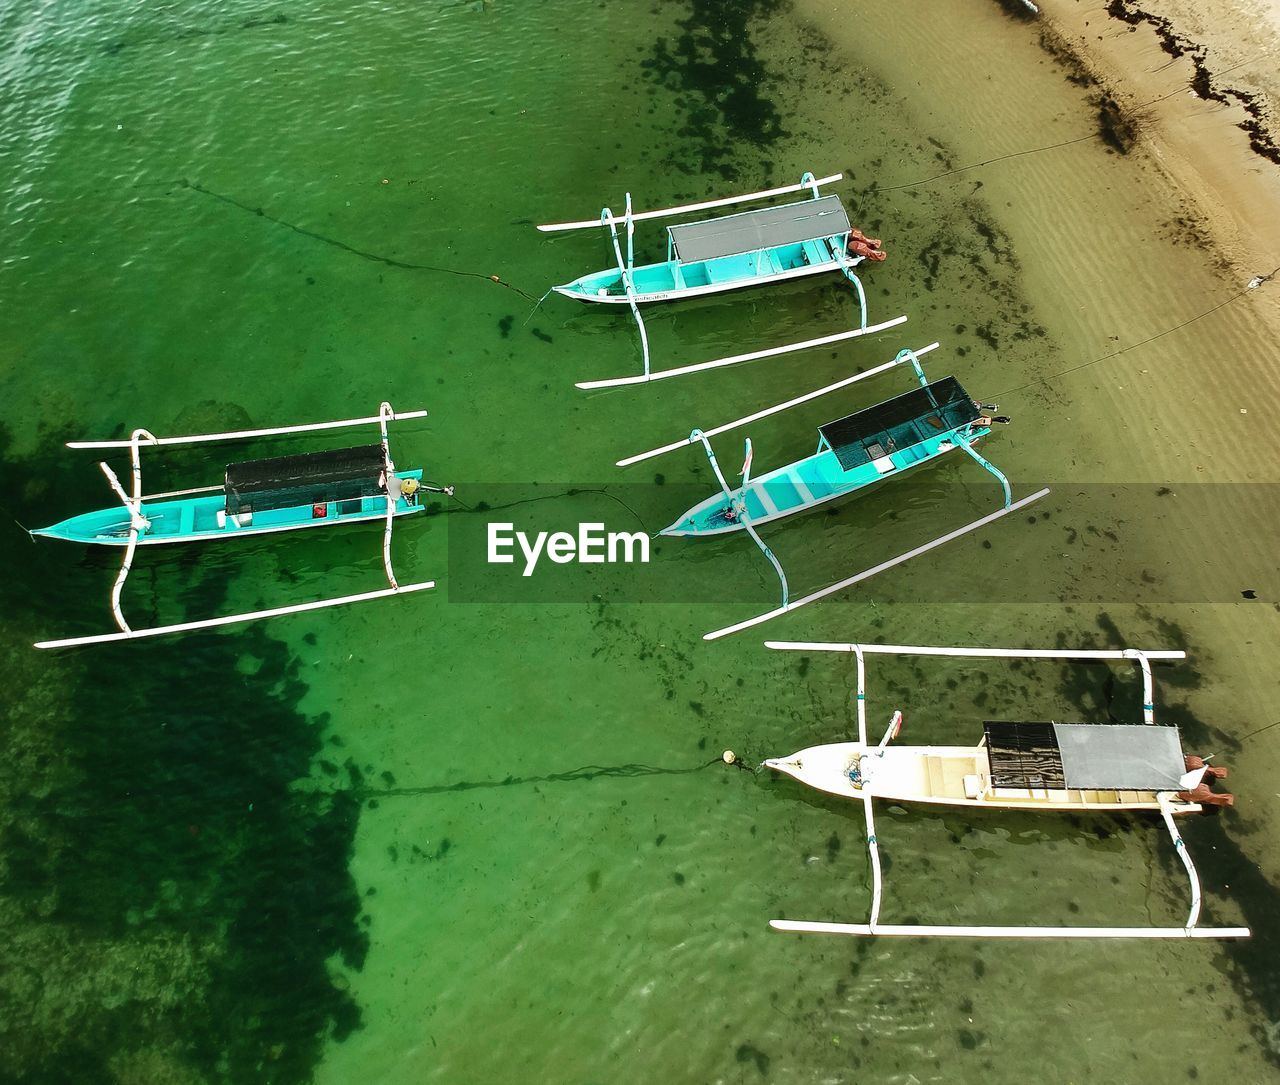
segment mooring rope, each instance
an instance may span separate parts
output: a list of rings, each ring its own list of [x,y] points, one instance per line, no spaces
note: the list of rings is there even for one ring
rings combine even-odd
[[[1184,328],[1208,316],[1243,297],[1273,279],[1280,271],[1280,266],[1266,275],[1258,276],[1237,293],[1199,314],[1135,343],[1094,359],[1007,389],[994,395],[993,399],[1053,381],[1141,347]]]
[[[535,300],[532,295],[495,274],[486,274],[442,266],[421,264],[404,261],[359,249],[338,240],[297,225],[269,214],[260,207],[252,207],[230,196],[216,192],[197,182],[182,178],[173,183],[211,197],[306,237],[325,243],[361,258],[403,270],[427,271],[486,280],[514,291],[531,301]]]

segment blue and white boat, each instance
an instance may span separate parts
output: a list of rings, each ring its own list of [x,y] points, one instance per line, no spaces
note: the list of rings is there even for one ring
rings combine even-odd
[[[853,227],[839,196],[822,194],[819,186],[841,180],[842,173],[819,178],[806,171],[798,184],[653,211],[634,212],[629,192],[621,218],[605,206],[597,219],[541,225],[539,231],[556,232],[602,227],[609,230],[615,264],[552,288],[559,294],[585,302],[630,306],[640,334],[645,372],[637,376],[579,383],[578,388],[593,389],[642,383],[782,353],[802,346],[779,348],[656,372],[651,369],[647,332],[639,304],[680,300],[831,272],[842,272],[857,291],[860,314],[858,327],[837,337],[850,338],[886,329],[906,321],[905,315],[878,325],[868,326],[865,291],[853,269],[865,260],[884,259],[879,240],[868,239]],[[666,260],[636,266],[634,247],[635,222],[677,216],[729,205],[765,200],[802,191],[811,193],[808,199],[667,226]],[[627,235],[625,257],[618,230],[620,224]]]
[[[627,263],[583,276],[553,289],[559,294],[589,303],[628,304],[629,292],[638,303],[672,301],[824,273],[848,271],[864,258],[847,254],[852,227],[838,195],[817,196],[813,198],[667,227],[667,257],[664,261],[635,266],[629,249]]]
[[[773,567],[781,584],[781,606],[762,614],[704,635],[714,639],[754,626],[840,591],[982,527],[1046,495],[1046,488],[1014,502],[1011,487],[1003,473],[976,451],[973,444],[990,434],[992,423],[1009,421],[992,413],[997,407],[975,402],[954,376],[930,383],[918,358],[939,346],[936,342],[915,350],[901,350],[893,360],[805,394],[705,431],[695,428],[688,438],[617,461],[622,468],[689,445],[702,444],[721,490],[690,508],[660,533],[672,536],[712,536],[746,531]],[[973,522],[952,530],[901,555],[797,599],[792,599],[784,567],[757,532],[757,526],[813,509],[926,464],[954,451],[962,451],[998,479],[1003,495],[1003,507]],[[908,362],[914,370],[919,388],[820,426],[818,448],[812,455],[752,478],[752,442],[747,438],[741,485],[732,488],[725,479],[710,441],[713,437],[867,379]]]
[[[63,647],[189,631],[431,588],[434,582],[399,585],[392,568],[390,546],[393,520],[422,511],[425,492],[452,494],[452,487],[424,486],[422,469],[397,470],[389,451],[387,426],[390,421],[426,417],[426,411],[396,412],[384,402],[377,416],[296,426],[188,436],[157,438],[145,429],[135,430],[128,441],[70,442],[70,448],[129,449],[132,486],[128,492],[106,462],[99,465],[121,504],[80,514],[30,534],[85,544],[122,547],[125,553],[110,601],[119,632],[41,642],[36,647]],[[139,546],[201,542],[368,521],[383,521],[383,560],[389,588],[250,613],[144,629],[132,629],[124,618],[119,600]],[[380,441],[338,449],[237,462],[226,466],[222,484],[149,495],[142,493],[141,448],[239,440],[357,426],[378,424]]]
[[[226,466],[225,481],[214,494],[201,493],[161,500],[143,498],[137,510],[144,523],[140,524],[135,545],[186,543],[383,519],[387,512],[387,486],[394,496],[393,515],[400,516],[422,511],[419,493],[423,470],[389,471],[380,443],[363,446],[237,463]],[[30,534],[86,544],[129,546],[133,528],[133,512],[124,504],[80,514]]]
[[[955,377],[947,377],[820,426],[816,453],[743,482],[735,491],[715,493],[686,512],[660,534],[675,536],[715,535],[741,531],[747,521],[759,525],[815,508],[932,461],[961,448],[978,458],[971,445],[991,432],[992,418],[984,414]],[[1007,487],[1003,476],[984,460],[980,460]]]

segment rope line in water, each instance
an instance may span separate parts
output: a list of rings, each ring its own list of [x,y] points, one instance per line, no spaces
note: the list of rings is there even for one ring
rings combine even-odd
[[[670,768],[631,763],[617,766],[590,765],[567,771],[526,777],[510,776],[500,780],[460,781],[450,784],[429,785],[418,787],[390,787],[386,788],[356,787],[348,789],[311,791],[307,794],[326,796],[348,794],[360,799],[399,797],[419,797],[475,790],[546,783],[589,781],[601,778],[627,779],[652,776],[692,774],[722,763],[720,756],[691,767]]]
[[[1146,338],[1141,341],[1119,349],[1108,354],[1005,390],[994,395],[992,399],[1022,391],[1028,388],[1047,383],[1131,351],[1184,328],[1208,316],[1266,284],[1280,271],[1279,266],[1267,275],[1260,276],[1249,285],[1230,297],[1199,314]]]
[[[173,183],[218,200],[238,209],[288,229],[310,239],[319,241],[370,261],[403,270],[427,271],[486,280],[514,291],[531,301],[536,300],[525,291],[497,276],[442,266],[413,263],[404,261],[359,249],[346,243],[300,226],[269,214],[260,207],[252,207],[230,196],[216,192],[197,182],[183,178]]]
[[[894,192],[911,188],[973,169],[1011,159],[1044,151],[1056,149],[1084,141],[1098,138],[1096,133],[1089,134],[1053,144],[1027,149],[998,156],[994,158],[962,166],[919,180],[907,183],[877,190],[882,193]]]
[[[498,505],[487,505],[482,509],[475,505],[470,505],[455,496],[451,498],[464,511],[470,513],[478,512],[485,513],[500,511],[523,505],[568,497],[575,497],[580,494],[598,494],[616,502],[629,512],[646,534],[653,535],[647,528],[644,520],[634,508],[621,498],[605,489],[597,488],[571,488],[567,490],[524,498]],[[450,510],[446,508],[441,513],[447,515]]]
[[[1242,736],[1239,741],[1242,742],[1252,737],[1270,730],[1276,727],[1280,727],[1280,721],[1275,722],[1267,725],[1250,732]]]

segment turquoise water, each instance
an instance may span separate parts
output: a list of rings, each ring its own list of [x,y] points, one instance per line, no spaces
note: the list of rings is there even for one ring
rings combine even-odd
[[[1275,624],[1270,512],[1237,525],[1234,547],[1165,511],[1099,521],[1087,484],[1195,480],[1147,458],[1148,430],[1119,423],[1100,367],[1064,383],[1034,383],[1105,352],[1063,315],[1095,281],[1022,240],[1045,192],[1094,200],[1180,288],[1114,296],[1143,332],[1176,324],[1187,283],[1212,294],[1213,274],[1162,234],[1144,166],[1086,141],[1066,163],[999,177],[888,191],[981,155],[931,112],[941,76],[985,102],[969,60],[984,43],[1007,55],[1007,81],[1034,89],[1045,143],[1092,131],[1088,97],[1045,60],[1033,30],[979,0],[948,0],[927,16],[888,4],[847,6],[867,45],[849,45],[785,4],[478,2],[426,6],[213,4],[197,12],[11,3],[0,14],[0,163],[5,171],[0,323],[3,476],[5,756],[0,761],[0,1067],[14,1080],[181,1082],[1017,1081],[1266,1079],[1276,1060],[1273,732],[1266,662]],[[553,603],[483,602],[456,547],[474,510],[519,498],[534,527],[555,527],[633,503],[653,529],[715,485],[700,453],[617,472],[614,460],[830,381],[937,338],[937,364],[1016,416],[986,447],[1023,493],[1046,478],[1056,487],[1040,509],[927,557],[868,590],[769,627],[777,637],[1188,647],[1193,660],[1162,672],[1162,711],[1196,749],[1230,756],[1240,808],[1185,827],[1215,923],[1251,922],[1258,934],[1245,946],[860,943],[774,936],[768,918],[862,919],[870,889],[859,812],[781,781],[719,764],[727,746],[752,763],[849,731],[848,664],[766,652],[755,633],[708,646],[700,634],[775,604],[773,574],[743,540],[665,548],[659,560],[690,593],[635,606],[617,579]],[[397,431],[396,460],[459,487],[446,515],[410,518],[396,532],[398,574],[441,581],[436,593],[209,635],[49,656],[28,649],[32,639],[104,630],[115,557],[27,539],[20,529],[107,502],[92,456],[60,448],[65,439],[262,426],[366,414],[382,399],[432,414]],[[791,182],[805,169],[847,171],[849,204],[892,255],[866,274],[873,321],[910,312],[906,328],[837,350],[641,389],[584,396],[572,382],[636,372],[639,352],[629,320],[541,294],[608,259],[597,237],[541,238],[531,223],[589,217],[630,188],[641,207]],[[1186,887],[1156,823],[963,817],[890,807],[880,813],[890,870],[886,920],[1178,923]],[[141,558],[124,600],[136,622],[178,621],[379,586],[378,533],[353,530]],[[874,669],[875,719],[903,706],[913,741],[974,738],[983,718],[1132,718],[1141,693],[1132,674],[1098,668],[921,666],[900,660]],[[970,485],[946,527],[988,510],[994,488],[974,464],[944,463],[900,502],[889,489],[769,534],[803,591],[843,576],[941,530],[931,499]],[[682,364],[849,327],[856,311],[849,289],[834,277],[651,313],[654,356]],[[758,472],[809,449],[816,423],[902,390],[893,380],[754,429]],[[222,464],[184,453],[147,462],[155,488],[216,482]],[[1026,145],[1028,120],[993,113],[975,131]],[[884,59],[889,41],[931,71],[921,87]],[[919,604],[943,577],[977,587],[959,602]],[[1217,449],[1215,482],[1247,479],[1232,447]],[[1200,358],[1204,343],[1165,340],[1164,359]],[[1179,400],[1176,387],[1149,392],[1160,425]],[[1248,358],[1257,331],[1241,318],[1231,356]],[[1262,594],[1254,609],[1226,599],[1237,580]]]

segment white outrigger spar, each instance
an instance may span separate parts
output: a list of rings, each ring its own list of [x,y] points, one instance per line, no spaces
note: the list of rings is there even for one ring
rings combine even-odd
[[[987,658],[1086,660],[1128,660],[1138,663],[1143,677],[1143,724],[1131,727],[1102,725],[1055,725],[1069,732],[1076,765],[1087,761],[1088,738],[1107,730],[1134,732],[1103,744],[1101,759],[1117,750],[1158,751],[1169,763],[1169,735],[1178,756],[1182,753],[1173,728],[1155,727],[1151,661],[1184,659],[1182,651],[955,648],[875,644],[769,641],[766,646],[775,650],[848,652],[856,658],[858,741],[813,747],[785,758],[769,759],[763,764],[825,792],[862,800],[872,872],[872,896],[869,921],[865,924],[772,920],[772,929],[789,932],[866,936],[1033,939],[1063,938],[1220,939],[1249,937],[1248,927],[1199,927],[1202,887],[1173,816],[1199,811],[1206,766],[1178,774],[1178,763],[1138,766],[1139,786],[1073,787],[1067,778],[1061,786],[1042,781],[1039,787],[1000,787],[991,768],[991,751],[985,747],[889,747],[903,719],[896,711],[880,744],[872,746],[867,736],[865,657],[871,654]],[[874,797],[903,802],[912,801],[970,807],[1054,810],[1158,810],[1189,879],[1191,902],[1186,924],[1179,927],[1082,927],[925,924],[886,924],[879,921],[883,887],[883,875],[873,812]],[[925,763],[960,754],[977,755],[974,773],[962,776],[953,795],[934,781],[934,770]],[[985,754],[989,774],[980,774]],[[1064,746],[1061,756],[1065,765],[1069,749]],[[1097,772],[1097,756],[1088,769]]]
[[[539,225],[537,230],[550,233],[603,227],[608,229],[616,264],[616,292],[600,288],[593,293],[573,284],[552,288],[560,293],[583,300],[629,305],[639,332],[644,372],[633,376],[578,382],[576,388],[592,390],[643,384],[775,356],[813,346],[855,338],[889,329],[907,321],[905,314],[875,325],[868,325],[866,293],[853,269],[863,258],[846,254],[849,232],[847,221],[840,223],[839,245],[827,244],[824,253],[805,254],[799,266],[784,270],[773,257],[766,268],[764,258],[789,246],[760,244],[750,252],[683,263],[674,249],[674,236],[669,242],[669,259],[663,264],[635,267],[634,230],[637,221],[676,216],[809,190],[815,200],[822,199],[818,186],[842,180],[842,172],[817,179],[810,171],[796,184],[736,196],[635,213],[630,193],[626,193],[624,214],[619,218],[606,206],[597,219]],[[855,286],[859,305],[859,323],[857,328],[817,339],[656,371],[652,367],[647,331],[639,306],[643,302],[676,300],[810,275],[837,269]],[[717,282],[714,275],[697,285],[686,281],[681,269],[714,266],[728,262],[736,265]],[[647,281],[656,275],[664,275],[672,281],[663,289]],[[625,259],[617,226],[622,225],[626,234]],[[755,258],[750,269],[741,263],[745,257]],[[584,276],[580,283],[595,276]]]
[[[915,350],[903,349],[892,360],[789,400],[706,430],[694,429],[688,437],[617,461],[615,466],[626,467],[690,445],[702,444],[722,492],[735,510],[735,519],[752,539],[774,569],[780,581],[781,601],[778,607],[733,624],[704,634],[704,640],[715,640],[759,625],[853,586],[998,520],[1033,503],[1050,493],[1045,487],[1014,502],[1009,482],[999,470],[963,441],[958,445],[999,481],[1003,492],[1003,506],[995,511],[892,558],[799,598],[791,598],[788,580],[781,563],[759,535],[752,522],[745,496],[751,485],[752,444],[747,438],[741,487],[731,489],[720,468],[710,442],[711,438],[847,387],[907,363],[912,366],[920,383],[927,384],[918,358],[940,346],[935,342]]]
[[[434,588],[434,580],[400,585],[393,570],[390,548],[394,517],[407,511],[406,500],[395,481],[412,478],[414,482],[402,492],[415,496],[420,488],[433,492],[453,493],[451,488],[420,487],[421,470],[397,473],[389,452],[387,426],[389,421],[425,418],[427,410],[396,412],[384,401],[375,416],[299,425],[158,438],[145,429],[135,429],[128,440],[67,442],[67,447],[75,449],[129,449],[131,459],[132,491],[127,492],[106,462],[98,464],[129,517],[122,565],[111,592],[111,610],[119,630],[111,633],[41,641],[34,646],[43,649],[83,646],[208,629],[282,615],[324,609],[400,594],[407,594]],[[222,486],[204,486],[148,496],[142,493],[141,449],[238,440],[373,425],[379,426],[382,450],[381,486],[385,493],[385,524],[383,534],[382,555],[388,588],[183,623],[137,629],[130,626],[122,612],[121,597],[137,548],[150,526],[143,504],[165,498],[184,498],[223,490]],[[286,523],[273,527],[253,527],[245,523],[242,534],[261,534],[294,529],[308,524]],[[240,519],[233,515],[218,518],[219,528],[241,527]],[[162,542],[196,541],[197,536],[188,533]],[[351,521],[372,519],[368,514],[343,518]],[[328,507],[323,517],[315,523],[327,522]],[[104,542],[105,538],[80,540]]]

